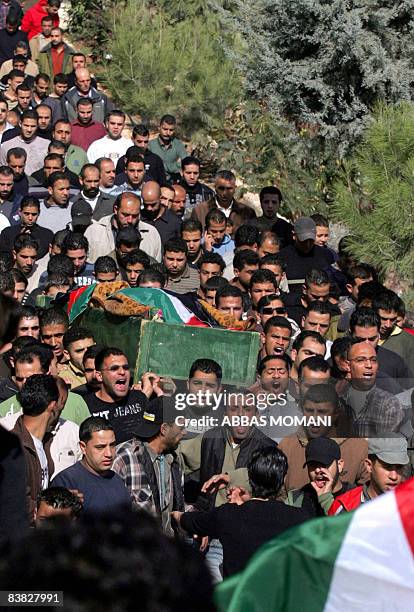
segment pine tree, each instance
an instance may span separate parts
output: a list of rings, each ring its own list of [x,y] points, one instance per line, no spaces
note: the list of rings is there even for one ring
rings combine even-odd
[[[211,127],[215,121],[222,121],[225,109],[233,104],[239,89],[239,77],[237,72],[226,58],[220,42],[220,26],[216,15],[193,15],[181,20],[174,20],[155,3],[151,6],[144,0],[130,0],[125,7],[118,8],[113,13],[112,36],[107,48],[112,58],[106,69],[106,80],[113,96],[123,109],[153,121],[166,112],[178,115],[183,131],[190,134],[203,127]],[[180,3],[176,1],[170,9],[176,12]]]
[[[344,173],[341,181],[336,184],[336,196],[332,211],[337,220],[344,222],[351,232],[350,251],[361,261],[365,261],[378,267],[383,272],[399,282],[410,302],[414,297],[414,107],[411,103],[402,103],[398,105],[380,105],[375,112],[373,121],[366,130],[361,142],[352,158],[344,164]]]
[[[244,40],[244,51],[239,57],[240,65],[246,79],[246,90],[252,96],[266,101],[276,120],[282,117],[294,123],[298,129],[308,129],[322,148],[326,142],[334,144],[339,157],[344,156],[360,137],[375,101],[382,100],[393,103],[414,98],[414,22],[412,18],[414,6],[413,0],[254,0],[238,0],[238,12],[232,19],[236,30]]]

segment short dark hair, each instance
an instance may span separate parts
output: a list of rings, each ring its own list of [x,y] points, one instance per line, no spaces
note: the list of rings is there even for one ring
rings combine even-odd
[[[12,170],[9,166],[0,166],[0,175],[3,176],[10,176],[14,178],[14,174]]]
[[[233,268],[241,271],[247,265],[259,265],[260,260],[259,256],[256,252],[249,249],[247,249],[236,252],[233,259]]]
[[[205,285],[205,289],[208,290],[217,290],[228,285],[229,281],[225,278],[221,276],[211,276],[207,281]]]
[[[298,351],[302,348],[304,341],[308,338],[312,338],[318,343],[322,345],[326,348],[326,340],[318,332],[305,330],[301,332],[296,338],[293,343],[292,349]]]
[[[59,274],[51,274],[49,275],[48,275],[46,284],[43,287],[44,292],[47,293],[50,288],[55,287],[65,286],[66,285],[70,287],[71,284],[69,278],[63,275]]]
[[[63,157],[61,154],[55,153],[48,153],[44,158],[43,163],[44,165],[46,161],[56,161],[60,162],[61,166],[62,167],[63,167],[65,162]]]
[[[241,225],[236,231],[234,236],[235,248],[237,249],[243,246],[252,246],[259,243],[260,237],[260,233],[257,227],[250,225]]]
[[[7,291],[10,292],[14,292],[15,286],[15,282],[12,272],[11,274],[11,270],[3,271],[0,275],[0,294],[1,294]]]
[[[93,106],[93,103],[91,99],[90,98],[82,97],[80,98],[79,98],[76,104],[76,107],[79,108],[79,106],[84,106],[88,105],[89,106]]]
[[[388,289],[373,298],[372,307],[376,312],[380,309],[386,311],[392,311],[399,312],[400,305],[398,295],[393,291]]]
[[[205,227],[208,228],[211,222],[218,223],[222,223],[226,224],[227,219],[224,213],[218,209],[213,208],[207,215],[205,221]]]
[[[327,383],[323,383],[312,385],[308,388],[300,402],[302,407],[308,401],[310,401],[318,404],[323,403],[331,403],[336,409],[339,405],[339,400],[338,395],[333,384]]]
[[[321,214],[319,213],[315,213],[309,216],[314,221],[316,226],[319,226],[329,228],[329,222],[327,218]]]
[[[328,275],[325,271],[321,269],[314,268],[309,270],[305,276],[305,284],[308,288],[312,283],[319,286],[331,283],[330,282]]]
[[[138,286],[147,282],[155,282],[160,283],[161,287],[164,287],[166,283],[166,279],[164,274],[161,271],[154,268],[148,268],[143,270],[140,274],[138,281]]]
[[[267,264],[268,265],[276,265],[280,266],[281,269],[284,273],[286,269],[286,263],[280,258],[279,254],[267,254],[261,258],[259,263],[260,267]]]
[[[167,240],[164,245],[164,254],[167,252],[174,252],[176,253],[181,252],[185,253],[186,257],[188,254],[188,248],[186,242],[181,238],[172,238],[168,240]]]
[[[95,341],[93,334],[89,329],[82,327],[70,327],[65,333],[63,337],[63,347],[67,350],[71,344],[77,341],[82,340],[89,338],[93,339]]]
[[[79,433],[79,440],[86,443],[91,440],[94,432],[103,431],[114,431],[113,427],[110,422],[106,419],[102,417],[91,416],[85,420],[80,424]]]
[[[117,347],[105,347],[96,355],[95,362],[95,367],[97,370],[101,370],[103,366],[105,359],[111,356],[122,356],[127,357],[124,351]]]
[[[28,280],[27,278],[23,272],[17,268],[12,268],[11,273],[14,279],[15,283],[24,283],[25,287],[26,289],[28,284]]]
[[[37,83],[41,80],[45,80],[48,84],[50,81],[51,80],[49,75],[43,72],[44,73],[39,73],[35,78],[35,83]],[[51,110],[52,110],[51,107],[46,104],[41,104],[38,106],[46,106]]]
[[[371,265],[363,263],[358,263],[345,269],[344,273],[347,279],[348,283],[354,285],[357,278],[365,280],[372,278],[373,280],[377,280],[377,275],[375,269]]]
[[[200,270],[203,264],[216,264],[220,266],[221,273],[225,270],[226,265],[222,257],[217,253],[211,252],[207,252],[202,254],[197,263],[198,270]]]
[[[59,392],[56,380],[53,376],[45,374],[37,374],[29,377],[26,381],[22,388],[17,394],[17,398],[22,407],[23,413],[25,415],[34,417],[42,414],[51,402],[59,400]]]
[[[37,498],[37,510],[42,502],[54,509],[70,509],[72,517],[76,518],[80,515],[82,508],[82,503],[77,495],[71,491],[63,487],[50,487],[40,492]]]
[[[253,273],[250,279],[249,287],[251,291],[254,284],[263,283],[272,283],[273,286],[276,292],[278,286],[276,278],[274,274],[271,270],[265,269],[259,269]]]
[[[189,379],[193,378],[196,371],[200,371],[204,373],[214,373],[219,381],[222,379],[222,369],[220,365],[214,360],[205,358],[201,358],[194,361],[190,369],[189,375]]]
[[[64,325],[68,330],[69,324],[69,320],[68,316],[66,312],[60,309],[56,308],[48,308],[41,313],[40,318],[40,327],[41,329],[48,325]]]
[[[267,320],[264,327],[264,332],[266,336],[270,329],[274,327],[278,327],[289,330],[290,334],[292,334],[292,325],[286,317],[280,316],[273,316]]]
[[[164,123],[166,123],[169,125],[176,125],[176,119],[173,115],[169,114],[165,114],[161,117],[160,121],[160,125]]]
[[[216,307],[218,307],[221,298],[232,297],[240,298],[243,304],[243,295],[240,289],[233,285],[228,284],[218,289],[217,290],[215,300]]]
[[[115,240],[115,246],[117,250],[122,243],[130,247],[136,247],[138,250],[142,241],[142,237],[139,231],[136,227],[129,225],[118,230]]]
[[[53,353],[52,349],[46,350],[44,346],[40,345],[36,345],[32,346],[27,346],[22,348],[14,357],[15,364],[18,363],[25,363],[32,364],[35,359],[39,360],[42,372],[47,373],[50,367],[51,363],[53,359]]]
[[[220,170],[216,172],[215,176],[215,180],[220,179],[220,178],[224,180],[236,182],[236,177],[234,173],[228,170]]]
[[[117,109],[113,109],[107,113],[105,117],[105,121],[108,121],[111,116],[114,116],[119,117],[125,120],[126,118],[126,114],[121,110]]]
[[[202,225],[198,219],[191,219],[191,218],[183,221],[180,228],[180,234],[182,238],[183,232],[189,231],[187,232],[193,232],[198,231],[202,234],[203,233],[203,229]]]
[[[69,182],[70,185],[70,180],[68,176],[63,172],[57,171],[50,174],[47,181],[48,187],[52,187],[53,188],[56,183],[61,180],[65,180]]]
[[[377,281],[373,280],[374,281],[367,281],[359,286],[357,303],[359,304],[363,301],[368,299],[369,300],[373,300],[374,297],[380,294],[385,291],[386,291],[386,287],[382,284]]]
[[[129,163],[140,163],[144,164],[144,157],[143,157],[141,152],[137,152],[133,151],[134,152],[129,152],[127,151],[125,158],[125,167],[127,167]],[[139,150],[136,146],[135,148],[139,151]]]
[[[248,478],[252,491],[252,496],[267,499],[276,499],[284,482],[288,468],[288,461],[286,456],[276,445],[270,446],[257,450],[252,453],[247,465]]]
[[[47,268],[47,272],[49,276],[53,274],[58,274],[66,277],[73,278],[75,273],[74,265],[71,259],[65,254],[61,253],[51,257],[48,263]]]
[[[19,147],[15,147],[13,148],[8,150],[6,155],[6,159],[8,163],[9,161],[12,156],[17,158],[18,159],[24,158],[25,162],[27,159],[27,153],[23,148]],[[29,197],[31,196],[26,196],[22,199]]]
[[[87,348],[83,356],[83,357],[82,361],[84,365],[87,359],[93,359],[95,362],[95,359],[99,352],[103,351],[104,346],[99,344],[95,344]]]
[[[132,135],[132,139],[133,138],[139,135],[142,136],[149,136],[149,129],[143,124],[138,124],[133,127]]]
[[[126,256],[123,263],[125,268],[129,264],[133,265],[138,263],[143,265],[144,269],[150,267],[150,258],[147,253],[139,249],[131,253]]]
[[[283,305],[283,307],[286,313],[286,309],[284,305],[284,301],[281,295],[275,293],[273,294],[268,294],[261,297],[257,305],[257,312],[261,313],[262,310],[269,305],[272,301],[277,300],[281,301]]]
[[[299,366],[298,371],[298,378],[301,379],[304,367],[306,367],[314,372],[326,372],[330,371],[330,366],[328,362],[320,355],[313,355],[303,360]]]
[[[365,307],[360,307],[355,310],[352,314],[350,320],[350,331],[352,335],[355,331],[355,326],[364,327],[376,327],[378,331],[381,326],[381,320],[377,312],[371,308]]]
[[[85,178],[86,172],[86,171],[90,169],[95,169],[99,171],[97,172],[100,172],[98,167],[94,164],[92,163],[88,163],[83,165],[80,173],[80,177],[83,179]]]
[[[54,76],[53,81],[54,84],[68,84],[68,75],[67,75],[63,73],[59,73]]]
[[[36,111],[34,110],[28,109],[24,111],[23,112],[21,116],[21,122],[22,122],[26,119],[32,119],[36,121],[37,123],[38,119],[38,115]]]
[[[40,202],[38,198],[34,196],[33,196],[28,195],[23,197],[21,201],[19,206],[21,211],[25,208],[30,206],[34,206],[38,208],[39,211],[40,209]]]
[[[200,169],[201,163],[196,157],[192,156],[187,156],[181,160],[181,169],[184,170],[186,166],[191,165],[197,165]]]
[[[279,197],[279,201],[282,202],[283,198],[280,189],[274,186],[267,186],[263,188],[262,188],[259,194],[260,202],[262,202],[263,198],[263,196],[269,194],[273,195],[277,195]]]
[[[288,371],[289,372],[291,368],[292,364],[292,361],[290,357],[285,353],[281,354],[279,354],[269,355],[265,356],[260,362],[259,366],[258,367],[258,374],[261,375],[267,363],[272,360],[279,359],[277,360],[282,360],[285,364]]]
[[[306,311],[305,317],[311,312],[316,312],[323,315],[329,314],[330,318],[332,314],[332,313],[331,309],[328,303],[322,301],[316,300],[314,300],[307,306]]]
[[[20,252],[23,248],[31,248],[36,250],[36,253],[39,249],[39,244],[37,240],[30,234],[19,234],[15,239],[13,245],[13,249],[16,253]]]
[[[25,82],[21,84],[16,88],[16,91],[17,93],[21,91],[27,91],[31,92],[32,90],[30,86],[26,83]],[[22,119],[23,121],[23,117],[22,115]]]
[[[118,267],[115,261],[112,257],[106,256],[101,256],[96,259],[94,266],[94,272],[96,276],[99,273],[118,273]]]
[[[67,235],[63,241],[62,248],[63,253],[66,254],[70,250],[83,250],[87,253],[89,249],[89,243],[87,238],[81,233],[72,232]]]

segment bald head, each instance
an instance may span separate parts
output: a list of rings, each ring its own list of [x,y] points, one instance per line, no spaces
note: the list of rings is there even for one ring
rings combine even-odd
[[[144,184],[141,193],[143,202],[144,212],[144,216],[148,219],[153,220],[157,218],[162,213],[161,206],[161,189],[158,183],[154,181],[149,181]]]
[[[173,184],[174,194],[174,200],[171,206],[171,211],[181,218],[183,217],[185,209],[186,193],[185,189],[181,185]]]
[[[86,68],[79,68],[75,70],[75,74],[76,86],[80,93],[84,95],[89,93],[91,86],[91,78],[89,70]]]
[[[115,200],[114,207],[114,214],[116,223],[119,229],[128,225],[138,226],[140,218],[141,199],[137,195],[129,192],[124,192]]]
[[[160,198],[161,192],[160,186],[157,182],[153,181],[147,181],[143,186],[141,194],[144,204],[146,200],[152,201]]]

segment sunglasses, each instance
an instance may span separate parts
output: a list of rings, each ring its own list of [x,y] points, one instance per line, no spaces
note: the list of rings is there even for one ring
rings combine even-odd
[[[274,313],[279,314],[284,314],[286,313],[286,309],[282,307],[265,307],[261,309],[261,314],[270,315]]]

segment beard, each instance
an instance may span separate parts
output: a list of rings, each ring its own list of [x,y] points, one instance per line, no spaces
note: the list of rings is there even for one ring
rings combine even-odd
[[[90,199],[93,199],[97,197],[99,193],[99,187],[95,187],[97,188],[85,189],[83,189],[83,192],[86,197]]]

